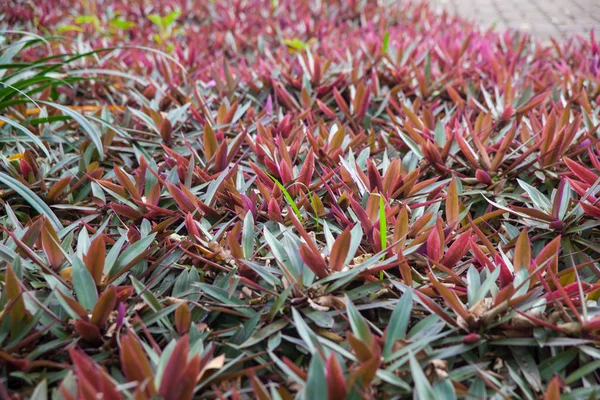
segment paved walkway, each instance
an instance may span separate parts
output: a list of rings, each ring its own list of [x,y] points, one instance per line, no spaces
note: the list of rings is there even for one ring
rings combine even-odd
[[[484,26],[495,24],[496,28],[501,30],[509,28],[531,33],[542,40],[551,37],[564,39],[575,34],[589,36],[589,32],[593,28],[598,39],[600,35],[600,0],[429,0],[433,5],[445,8],[450,11]]]

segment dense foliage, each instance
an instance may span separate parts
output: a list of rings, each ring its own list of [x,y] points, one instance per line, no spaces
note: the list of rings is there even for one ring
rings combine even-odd
[[[515,32],[484,31],[425,5],[391,1],[173,0],[7,1],[0,5],[0,397],[142,399],[230,398],[234,399],[483,398],[564,399],[590,398],[600,389],[600,244],[600,132],[600,49],[594,37],[542,43]]]

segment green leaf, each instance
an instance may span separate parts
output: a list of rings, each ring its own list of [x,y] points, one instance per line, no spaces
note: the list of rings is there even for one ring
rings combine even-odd
[[[399,339],[403,339],[406,335],[408,325],[409,325],[412,308],[412,291],[407,290],[397,303],[391,315],[386,333],[384,346],[383,349],[383,356],[386,360],[391,354],[395,341]]]
[[[319,346],[317,338],[315,334],[309,327],[303,319],[300,313],[294,308],[292,308],[292,312],[294,323],[300,337],[305,343],[309,351],[313,354],[317,354],[316,350],[317,346]]]
[[[480,290],[481,285],[479,272],[477,270],[472,264],[467,271],[467,293],[468,303],[470,306],[474,306],[478,299],[482,298],[485,295],[481,295]]]
[[[177,18],[178,18],[181,13],[181,11],[177,10],[175,10],[171,12],[164,17],[163,18],[164,25],[167,27],[173,24]]]
[[[308,43],[305,42],[297,38],[294,38],[290,40],[288,39],[284,39],[283,42],[286,45],[298,51],[302,51],[308,49],[309,47]]]
[[[242,248],[245,260],[249,260],[252,258],[254,245],[254,220],[253,216],[251,212],[247,212],[244,219],[242,235]]]
[[[98,152],[100,160],[104,160],[104,151],[102,143],[102,139],[101,134],[97,127],[86,119],[82,114],[67,107],[56,103],[49,102],[43,101],[38,102],[44,104],[57,109],[61,111],[65,115],[70,117],[79,124],[81,128],[87,135],[96,148]]]
[[[500,267],[493,270],[495,271],[488,272],[488,276],[477,292],[473,299],[473,304],[470,303],[471,306],[476,304],[480,300],[486,296],[491,289],[495,284],[497,280],[500,273]]]
[[[552,205],[548,199],[538,190],[534,187],[519,179],[517,179],[520,186],[527,192],[535,207],[539,210],[547,214],[550,214],[552,209]]]
[[[235,297],[230,297],[227,291],[221,288],[216,286],[203,283],[197,283],[193,285],[197,287],[203,292],[207,295],[227,305],[240,306],[246,306],[245,302]],[[250,308],[244,308],[240,307],[235,310],[249,317],[253,317],[256,313],[256,312]]]
[[[388,49],[389,43],[390,33],[386,31],[383,38],[382,47],[382,54],[386,54]]]
[[[29,137],[34,144],[43,151],[46,156],[47,157],[52,160],[56,159],[54,158],[48,150],[41,140],[37,136],[24,126],[4,116],[0,116],[0,120],[13,127],[19,130]]]
[[[353,334],[358,338],[362,340],[368,344],[372,344],[373,338],[371,332],[368,325],[365,321],[362,316],[358,310],[347,295],[345,295],[346,307],[347,312]]]
[[[47,400],[48,398],[48,388],[47,381],[48,380],[44,379],[37,385],[33,393],[30,398],[30,400]]]
[[[156,312],[152,312],[145,315],[142,321],[145,325],[149,326],[153,324],[158,321],[159,321],[166,327],[172,331],[172,325],[167,316],[175,312],[180,305],[180,304],[175,303]]]
[[[526,105],[529,100],[533,97],[533,87],[530,85],[526,87],[524,92],[519,97],[514,99],[513,102],[514,108],[517,110],[522,107]]]
[[[383,196],[379,196],[379,217],[380,239],[380,244],[382,250],[386,249],[387,245],[387,223],[385,209],[385,205],[384,201]]]
[[[434,136],[435,140],[442,149],[445,146],[446,142],[446,135],[444,127],[440,120],[438,121],[435,128],[434,132]]]
[[[95,15],[81,15],[83,16],[78,16],[75,21],[78,24],[89,24],[96,25],[100,24],[100,22],[99,18]]]
[[[136,242],[125,249],[118,257],[113,268],[111,270],[111,276],[113,276],[127,266],[137,258],[142,253],[148,248],[156,236],[156,232],[152,234],[140,239]]]
[[[170,357],[174,350],[177,343],[175,339],[171,339],[171,340],[162,351],[156,370],[155,377],[155,383],[157,387],[160,387],[161,381],[165,371],[168,362]]]
[[[147,18],[158,27],[161,28],[163,27],[162,19],[161,16],[160,16],[156,14],[149,14]]]
[[[570,202],[571,202],[572,196],[571,186],[568,180],[565,180],[564,185],[562,197],[560,202],[559,209],[558,217],[560,220],[564,220],[567,213]]]
[[[361,196],[365,194],[368,190],[368,189],[356,170],[355,163],[352,157],[351,161],[347,161],[343,158],[341,156],[339,160],[342,165],[347,171],[350,175],[352,179],[359,189]],[[352,154],[354,153],[349,153]]]
[[[565,378],[565,384],[570,385],[576,382],[580,379],[592,373],[600,368],[600,359],[595,361],[591,362],[578,369]]]
[[[539,370],[538,369],[536,362],[534,358],[528,349],[524,349],[510,348],[512,354],[529,386],[536,392],[542,391],[543,388]]]
[[[416,399],[421,400],[431,400],[435,398],[432,388],[419,363],[415,358],[412,352],[409,352],[408,354],[410,365],[410,369],[412,377],[414,382]]]
[[[278,286],[282,286],[282,281],[274,274],[277,274],[277,271],[271,268],[259,265],[251,261],[241,260],[241,264],[242,263],[247,266],[253,270],[263,279],[273,287]]]
[[[433,387],[434,399],[444,399],[453,400],[457,399],[457,396],[451,381],[451,380],[447,378],[442,380],[435,383]]]
[[[219,188],[224,180],[231,174],[232,168],[228,166],[220,173],[218,178],[210,182],[210,183],[207,189],[206,195],[203,202],[210,206],[212,203]]]
[[[267,350],[269,355],[273,361],[285,374],[285,375],[293,380],[297,383],[301,385],[305,383],[299,376],[278,357],[277,357],[273,351],[269,349],[270,350]]]
[[[579,352],[578,349],[573,347],[565,351],[559,352],[555,357],[548,358],[541,362],[539,366],[540,374],[542,380],[546,381],[551,379],[556,373],[564,370],[577,356]]]
[[[286,327],[288,324],[288,320],[280,319],[261,329],[254,332],[244,343],[239,346],[240,349],[249,347],[267,340],[270,336]]]
[[[105,261],[105,265],[103,270],[103,274],[110,275],[113,267],[120,253],[122,248],[126,242],[128,240],[126,236],[121,236],[115,243],[110,250],[107,255]]]
[[[98,293],[93,278],[81,259],[76,256],[72,256],[72,272],[73,284],[77,297],[78,302],[89,311],[92,311],[98,299]]]
[[[304,398],[307,400],[327,400],[328,396],[328,390],[324,364],[319,354],[314,354],[312,358],[309,366],[306,384],[304,390]]]
[[[153,295],[151,291],[146,288],[142,283],[133,276],[129,276],[132,282],[137,294],[141,296],[149,307],[155,312],[162,310],[162,307],[160,303],[157,298]]]
[[[404,142],[413,152],[419,159],[423,159],[424,157],[419,147],[414,141],[401,131],[398,129],[397,131],[400,136]]]
[[[2,172],[0,172],[0,181],[16,192],[29,204],[37,211],[41,214],[46,216],[49,219],[56,231],[62,230],[63,227],[58,218],[45,202],[37,196],[34,192],[17,180],[9,176]]]
[[[281,190],[285,197],[288,203],[291,207],[298,218],[298,220],[302,221],[302,217],[300,212],[296,204],[284,185],[283,185],[274,177],[267,172],[265,171],[267,174],[279,188]]]
[[[290,293],[294,286],[290,285],[276,298],[271,307],[269,311],[267,316],[269,321],[272,321],[275,316],[277,313],[281,308],[285,302]]]
[[[116,18],[111,21],[111,25],[119,29],[123,30],[127,30],[132,28],[136,26],[135,22],[125,20],[121,18]]]

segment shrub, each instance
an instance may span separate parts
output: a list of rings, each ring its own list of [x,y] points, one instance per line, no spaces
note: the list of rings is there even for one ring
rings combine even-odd
[[[291,2],[244,0],[197,2],[174,1],[78,3],[50,0],[33,9],[29,3],[11,2],[0,10],[3,50],[0,54],[0,296],[1,395],[82,398],[294,398],[318,399],[385,398],[588,398],[598,391],[600,358],[598,205],[600,56],[594,36],[544,44],[519,33],[486,31],[420,3],[379,5],[357,1]]]

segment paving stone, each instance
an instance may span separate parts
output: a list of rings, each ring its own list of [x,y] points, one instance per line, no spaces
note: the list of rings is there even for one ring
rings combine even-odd
[[[502,30],[508,27],[532,34],[542,40],[552,37],[559,38],[565,38],[577,34],[587,36],[592,29],[600,36],[600,0],[447,0],[429,0],[432,5],[444,8],[449,11],[468,19],[485,27],[491,26],[495,21],[497,30]]]

